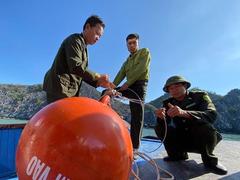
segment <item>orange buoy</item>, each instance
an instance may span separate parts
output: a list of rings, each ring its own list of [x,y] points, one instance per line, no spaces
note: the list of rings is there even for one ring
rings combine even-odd
[[[20,138],[16,155],[16,166],[19,179],[48,179],[65,180],[69,179],[78,180],[105,179],[124,180],[129,178],[133,159],[131,139],[127,127],[117,113],[108,106],[102,103],[92,99],[81,97],[73,97],[60,100],[50,104],[34,115],[25,127]]]

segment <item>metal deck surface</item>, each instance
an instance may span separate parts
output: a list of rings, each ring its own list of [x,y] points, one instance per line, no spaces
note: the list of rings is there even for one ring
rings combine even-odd
[[[180,180],[190,179],[209,180],[240,180],[240,141],[227,141],[225,140],[219,143],[215,150],[215,154],[219,157],[219,161],[225,166],[226,166],[228,170],[228,174],[223,176],[214,174],[205,169],[202,163],[200,155],[193,153],[189,153],[189,158],[187,161],[171,162],[165,162],[161,159],[166,155],[166,150],[165,152],[163,145],[160,149],[154,150],[159,147],[160,143],[159,141],[142,140],[142,143],[139,151],[145,153],[153,159],[157,163],[159,167],[168,171],[173,175],[175,179]],[[139,171],[139,177],[143,180],[155,180],[157,176],[156,177],[155,169],[148,162],[141,158],[138,158],[136,161]],[[169,176],[161,170],[160,172],[161,178],[168,178]],[[10,180],[16,180],[19,178],[13,178]],[[129,178],[133,180],[133,177]]]

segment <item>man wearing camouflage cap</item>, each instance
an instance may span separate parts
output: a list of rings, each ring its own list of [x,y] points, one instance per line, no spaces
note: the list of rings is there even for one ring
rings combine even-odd
[[[166,137],[164,141],[164,145],[168,155],[169,156],[164,158],[165,161],[176,161],[185,160],[189,158],[187,152],[191,152],[200,153],[205,167],[218,174],[227,174],[227,169],[222,165],[218,162],[218,158],[213,154],[213,151],[218,142],[221,140],[221,136],[212,125],[215,120],[216,120],[217,114],[215,107],[207,93],[199,91],[193,92],[188,91],[188,89],[191,85],[184,77],[180,76],[171,76],[166,82],[164,86],[163,90],[168,93],[171,97],[164,101],[163,102],[163,108],[159,109],[155,112],[157,116],[157,124],[155,128],[155,131],[159,139],[163,140],[166,130]],[[165,121],[166,119],[166,127],[165,125]]]

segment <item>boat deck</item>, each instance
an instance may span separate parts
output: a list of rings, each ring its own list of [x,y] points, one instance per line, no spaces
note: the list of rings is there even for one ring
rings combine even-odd
[[[203,165],[201,159],[201,155],[193,153],[189,153],[189,158],[187,161],[171,162],[165,162],[161,159],[166,156],[166,152],[162,145],[159,149],[160,142],[159,141],[143,139],[140,149],[140,152],[144,153],[151,157],[157,164],[161,168],[171,173],[174,177],[174,179],[186,180],[189,179],[214,180],[240,180],[240,141],[229,141],[225,140],[220,142],[216,148],[215,153],[219,158],[220,162],[228,169],[228,174],[221,176],[222,175],[217,175],[206,170]],[[139,157],[136,161],[139,172],[139,176],[141,180],[155,180],[157,177],[156,172],[152,165],[147,161]],[[160,170],[161,179],[170,178],[167,174]],[[13,178],[10,180],[16,180],[19,178]],[[134,169],[136,170],[136,165],[134,165]],[[134,179],[132,176],[130,179]]]
[[[200,154],[193,153],[189,153],[189,158],[187,161],[171,162],[165,162],[162,158],[166,156],[166,152],[163,147],[152,153],[147,153],[153,150],[157,147],[159,143],[157,142],[141,141],[143,142],[141,146],[140,151],[147,154],[151,156],[160,168],[165,169],[173,175],[175,179],[185,180],[190,179],[213,180],[219,179],[220,180],[240,180],[240,141],[232,141],[222,140],[217,146],[214,152],[217,157],[218,157],[220,162],[228,169],[228,174],[221,176],[222,175],[217,175],[205,169],[203,164],[201,158]],[[155,170],[152,165],[143,159],[139,158],[137,161],[139,172],[139,177],[143,180],[153,180],[157,178]],[[161,178],[168,178],[170,177],[160,171]]]

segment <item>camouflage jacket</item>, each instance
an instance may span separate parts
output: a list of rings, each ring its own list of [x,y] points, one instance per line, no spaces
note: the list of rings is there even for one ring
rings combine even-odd
[[[192,120],[181,118],[183,117],[177,117],[171,118],[168,116],[166,116],[166,119],[169,126],[170,123],[177,128],[186,128],[193,125],[198,125],[205,124],[213,127],[212,125],[216,119],[217,115],[216,109],[210,98],[206,92],[189,92],[186,96],[183,101],[178,101],[172,97],[168,99],[163,102],[163,106],[166,108],[166,112],[169,109],[167,104],[170,102],[172,105],[176,105],[180,107],[181,109],[186,110],[187,110],[190,115],[192,116]]]

